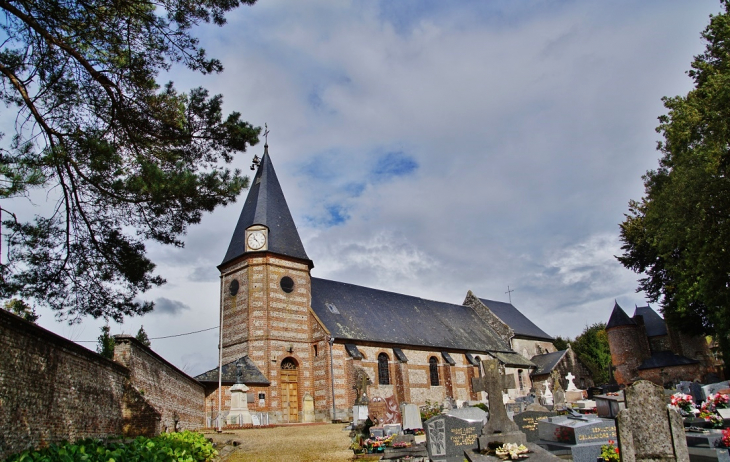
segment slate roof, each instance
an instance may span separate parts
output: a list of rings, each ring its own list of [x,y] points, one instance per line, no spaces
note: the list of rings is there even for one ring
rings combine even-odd
[[[397,345],[408,345],[451,350],[490,352],[511,352],[509,347],[470,307],[423,299],[416,297],[339,282],[311,277],[312,309],[334,337],[341,341],[375,342]]]
[[[677,355],[670,351],[663,351],[652,353],[651,357],[644,361],[638,368],[638,370],[670,367],[697,364],[698,361],[683,356]]]
[[[510,303],[496,301],[480,298],[480,301],[485,305],[499,318],[513,330],[516,336],[527,337],[537,339],[542,339],[550,341],[555,339],[546,333],[525,316],[515,307]]]
[[[542,375],[549,374],[558,364],[566,354],[567,350],[563,350],[554,352],[538,355],[532,357],[531,360],[538,368],[530,375]]]
[[[649,306],[643,307],[636,307],[634,317],[639,316],[643,318],[645,328],[648,337],[662,336],[668,334],[664,319]]]
[[[242,372],[243,378],[243,383],[247,385],[270,385],[270,383],[248,356],[243,356],[240,360],[243,360],[243,368]],[[222,382],[228,384],[232,384],[236,382],[237,371],[236,366],[237,359],[222,366]],[[218,369],[217,367],[195,377],[194,378],[200,382],[211,382],[218,383]]]
[[[630,325],[637,325],[615,301],[615,305],[613,309],[612,313],[606,326],[606,330],[614,327]]]
[[[243,255],[245,251],[245,230],[253,225],[265,225],[268,229],[268,251],[277,254],[307,260],[309,264],[313,266],[305,251],[289,209],[269,155],[267,145],[256,174],[254,178],[226,254],[221,265],[225,264]]]
[[[506,366],[510,367],[525,368],[534,368],[536,365],[530,360],[524,357],[517,353],[513,352],[508,353],[498,352],[490,352],[490,354],[501,362]]]

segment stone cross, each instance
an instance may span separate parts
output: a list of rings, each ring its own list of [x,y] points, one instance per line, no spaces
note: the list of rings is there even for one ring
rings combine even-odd
[[[498,360],[485,360],[482,362],[485,375],[480,380],[477,384],[485,385],[486,390],[474,390],[477,391],[487,391],[489,399],[489,419],[482,429],[482,436],[479,437],[479,445],[480,449],[486,449],[491,442],[526,444],[526,439],[525,434],[520,431],[518,426],[508,417],[505,406],[502,400],[502,391],[504,384],[504,376],[501,372],[500,364]]]
[[[567,390],[565,391],[576,391],[578,390],[573,381],[575,377],[570,371],[565,377],[566,380],[568,380]]]
[[[553,385],[552,389],[554,393],[555,392],[559,390],[563,390],[559,380],[560,378],[560,374],[557,370],[553,370],[550,375],[553,381]]]

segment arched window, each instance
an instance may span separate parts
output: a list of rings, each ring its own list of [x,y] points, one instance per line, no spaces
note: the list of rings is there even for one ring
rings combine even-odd
[[[389,374],[389,360],[388,356],[384,353],[380,353],[378,356],[378,383],[381,385],[390,385]]]
[[[438,364],[438,360],[434,357],[430,357],[429,362],[430,378],[431,386],[439,386]]]

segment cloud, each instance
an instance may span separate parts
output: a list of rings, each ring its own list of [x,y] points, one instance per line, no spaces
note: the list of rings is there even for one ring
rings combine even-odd
[[[176,300],[172,300],[164,297],[160,297],[154,300],[155,306],[153,313],[168,314],[179,314],[185,311],[190,311],[190,306],[182,302]]]

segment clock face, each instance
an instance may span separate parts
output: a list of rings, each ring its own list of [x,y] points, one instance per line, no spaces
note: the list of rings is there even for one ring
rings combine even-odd
[[[249,234],[247,239],[247,243],[249,248],[253,250],[258,250],[263,248],[266,242],[266,238],[263,232],[259,231],[254,231]]]

